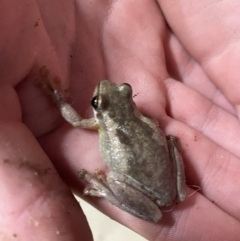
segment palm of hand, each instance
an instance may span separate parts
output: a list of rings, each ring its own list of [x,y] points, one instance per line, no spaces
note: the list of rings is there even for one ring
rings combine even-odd
[[[28,174],[31,170],[53,168],[31,133],[34,133],[60,174],[74,190],[79,190],[79,183],[75,175],[76,171],[82,168],[91,169],[102,166],[98,151],[96,134],[82,130],[74,130],[56,121],[59,117],[56,111],[33,84],[34,79],[38,76],[38,70],[43,65],[48,65],[52,72],[63,80],[69,79],[69,90],[75,106],[83,116],[85,112],[95,84],[101,79],[107,78],[114,82],[129,82],[137,96],[135,100],[140,110],[150,116],[157,118],[166,132],[180,137],[186,171],[187,183],[200,186],[201,192],[189,197],[185,203],[175,208],[171,214],[165,214],[162,223],[154,225],[141,221],[101,201],[94,203],[110,216],[151,240],[164,232],[170,232],[169,227],[174,229],[176,221],[179,230],[186,230],[174,239],[179,240],[204,236],[204,240],[235,237],[239,229],[239,200],[240,192],[238,188],[240,164],[239,160],[240,152],[238,147],[240,127],[238,119],[238,66],[237,43],[234,32],[239,14],[229,24],[220,30],[217,26],[223,18],[206,18],[213,10],[212,6],[205,8],[204,4],[189,8],[180,6],[170,7],[168,1],[159,1],[162,11],[171,30],[167,26],[156,2],[115,2],[111,7],[104,5],[99,6],[78,2],[76,14],[72,3],[62,3],[61,7],[71,9],[71,14],[62,12],[54,6],[58,28],[53,28],[52,19],[42,13],[40,17],[39,25],[23,36],[21,30],[30,28],[22,26],[15,31],[6,32],[6,37],[14,33],[21,37],[18,45],[11,46],[11,41],[2,56],[2,74],[1,101],[9,104],[1,106],[2,120],[2,159],[1,178],[5,188],[1,188],[5,204],[2,213],[10,212],[14,205],[16,213],[7,220],[1,220],[5,233],[14,218],[25,210],[38,220],[44,220],[37,211],[40,205],[42,210],[55,210],[56,215],[54,224],[48,219],[39,231],[40,236],[51,225],[59,226],[74,237],[83,237],[84,233],[77,230],[81,225],[86,234],[84,241],[90,238],[84,218],[57,174],[42,175],[42,182]],[[60,226],[66,215],[61,208],[63,203],[67,206],[71,206],[75,213],[69,217],[69,225]],[[47,208],[43,209],[39,201],[43,197],[42,193],[54,194],[54,202],[47,197]],[[23,193],[21,185],[27,181],[34,184],[35,189],[24,186]],[[11,67],[15,72],[9,71],[9,60],[18,53]],[[17,204],[12,202],[13,192],[21,201]],[[19,161],[24,157],[27,161],[19,168]],[[66,17],[69,22],[66,32],[61,27],[66,26]],[[219,5],[219,16],[225,16]],[[27,15],[25,18],[34,19],[36,15]],[[34,202],[33,209],[29,212],[29,204]],[[22,114],[25,125],[20,124]],[[25,48],[19,48],[20,43],[24,43]],[[18,233],[23,232],[20,224]],[[234,3],[226,9],[233,8]],[[16,93],[11,87],[16,87]],[[210,23],[211,29],[207,28]]]

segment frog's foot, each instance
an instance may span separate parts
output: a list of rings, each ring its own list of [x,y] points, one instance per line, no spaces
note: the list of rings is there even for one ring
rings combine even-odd
[[[148,197],[138,190],[124,182],[112,179],[113,178],[106,178],[102,172],[98,170],[91,174],[85,170],[81,170],[78,172],[78,176],[88,182],[88,186],[84,190],[84,194],[94,196],[107,198],[106,199],[114,205],[125,211],[129,212],[131,214],[144,220],[156,222],[160,221],[162,217],[162,214],[158,206]]]
[[[86,170],[82,169],[78,172],[79,179],[80,178],[88,182],[88,184],[85,188],[84,191],[84,195],[88,195],[100,197],[104,197],[113,195],[112,191],[109,188],[107,183],[106,178],[104,174],[101,170],[97,169],[93,174],[87,172]]]
[[[61,105],[61,103],[66,102],[67,92],[65,89],[64,91],[61,85],[61,80],[58,76],[54,78],[50,76],[50,72],[48,68],[45,66],[43,66],[40,70],[40,78],[35,81],[35,84],[42,89],[44,93],[51,97],[51,98],[57,106]]]
[[[71,105],[67,103],[67,91],[62,88],[61,83],[61,79],[58,77],[53,78],[50,74],[50,72],[45,66],[40,69],[40,78],[36,80],[36,85],[40,87],[46,95],[47,94],[52,99],[56,106],[59,110],[63,118],[70,124],[74,127],[84,128],[89,129],[98,129],[98,126],[94,118],[89,119],[85,119],[80,116],[77,112]]]

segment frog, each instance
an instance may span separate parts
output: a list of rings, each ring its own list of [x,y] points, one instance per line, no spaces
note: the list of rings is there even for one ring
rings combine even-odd
[[[88,195],[106,198],[111,203],[121,209],[143,220],[154,222],[159,222],[162,218],[162,208],[172,205],[175,201],[184,202],[186,198],[186,188],[184,166],[179,147],[179,142],[178,138],[172,135],[166,136],[159,126],[157,121],[142,114],[138,109],[133,99],[133,91],[131,86],[127,83],[117,84],[107,80],[101,80],[95,88],[91,103],[93,109],[94,117],[87,119],[82,118],[72,106],[66,102],[65,95],[51,82],[51,96],[59,109],[64,119],[74,127],[86,129],[93,129],[98,131],[100,151],[103,160],[108,169],[106,176],[103,171],[97,169],[95,172],[91,173],[84,169],[78,170],[77,175],[82,181],[87,183],[83,193]]]

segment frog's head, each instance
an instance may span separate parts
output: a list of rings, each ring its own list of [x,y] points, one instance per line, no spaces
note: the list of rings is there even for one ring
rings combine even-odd
[[[116,121],[126,117],[130,114],[134,112],[135,108],[135,104],[132,98],[132,88],[129,84],[125,83],[118,85],[107,80],[102,80],[96,87],[94,91],[93,96],[91,103],[94,110],[95,118],[98,120],[102,120],[108,118],[114,119]]]

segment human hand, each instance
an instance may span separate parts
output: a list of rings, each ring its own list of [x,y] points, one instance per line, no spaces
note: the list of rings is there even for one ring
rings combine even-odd
[[[1,197],[1,216],[6,218],[0,219],[3,235],[7,236],[15,234],[19,237],[31,237],[33,230],[36,237],[54,240],[61,240],[62,234],[68,234],[71,239],[89,240],[91,236],[84,217],[71,196],[67,188],[54,170],[54,167],[75,192],[83,190],[75,172],[82,168],[91,170],[104,167],[98,152],[97,134],[90,131],[75,129],[61,123],[58,113],[47,99],[34,85],[34,81],[38,76],[40,68],[45,64],[51,71],[53,76],[59,76],[69,91],[75,108],[83,115],[89,106],[93,88],[99,80],[107,78],[114,82],[129,82],[137,95],[134,99],[141,111],[150,116],[157,118],[167,134],[173,134],[180,137],[186,171],[187,183],[201,187],[201,192],[191,196],[183,204],[176,206],[171,213],[164,213],[163,220],[157,224],[142,221],[116,208],[102,199],[90,198],[89,200],[106,214],[150,240],[190,240],[194,239],[213,240],[234,239],[239,229],[239,192],[236,187],[239,180],[239,153],[237,145],[240,128],[234,101],[231,99],[230,88],[235,92],[237,83],[215,86],[210,82],[221,83],[228,75],[230,80],[237,76],[237,69],[231,70],[236,65],[237,51],[230,51],[232,57],[225,55],[218,58],[216,54],[225,44],[219,40],[220,33],[214,32],[219,42],[208,40],[209,32],[202,34],[206,26],[204,14],[195,14],[196,18],[192,22],[187,17],[194,11],[185,5],[176,7],[163,5],[160,6],[173,32],[167,28],[158,6],[155,1],[115,2],[111,5],[101,2],[77,2],[76,10],[71,2],[41,3],[42,16],[37,16],[38,11],[33,3],[24,5],[23,0],[19,6],[21,15],[12,20],[0,22],[9,24],[10,28],[6,29],[0,45],[3,52],[1,56],[1,124]],[[17,5],[14,1],[0,4],[7,9],[0,15],[3,20],[9,18],[9,6]],[[214,17],[216,6],[209,4],[208,10]],[[221,66],[227,65],[231,69],[223,75]],[[200,45],[195,36],[198,32],[204,41]],[[191,5],[195,11],[201,7],[197,2]],[[47,153],[54,165],[53,167],[43,150]],[[44,150],[36,143],[35,137],[41,144]],[[223,11],[230,12],[226,5]],[[226,96],[219,93],[219,88]],[[18,201],[13,199],[15,193]]]

